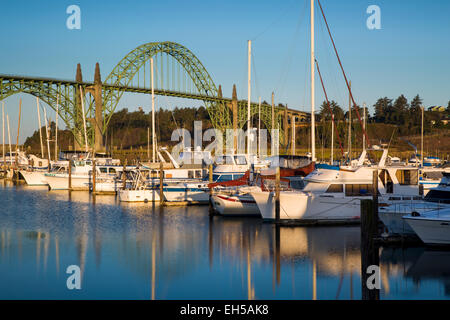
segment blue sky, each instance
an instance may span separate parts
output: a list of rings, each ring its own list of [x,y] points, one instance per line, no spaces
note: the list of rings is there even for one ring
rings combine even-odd
[[[235,0],[223,1],[113,1],[25,1],[15,2],[2,0],[0,15],[0,26],[3,30],[0,54],[0,73],[74,79],[77,62],[81,63],[85,80],[92,81],[95,63],[99,61],[103,80],[126,54],[141,44],[159,41],[174,41],[188,47],[202,62],[217,85],[222,84],[225,96],[231,96],[232,85],[236,82],[239,98],[245,99],[247,94],[247,40],[253,40],[254,67],[252,86],[252,100],[257,101],[259,96],[269,102],[271,91],[275,91],[276,102],[288,103],[290,108],[309,111],[309,0],[285,1],[239,1]],[[417,93],[423,98],[425,105],[446,105],[450,98],[450,18],[450,2],[445,0],[384,0],[354,0],[350,1],[322,0],[323,5],[347,74],[353,84],[354,95],[358,103],[366,102],[370,109],[378,97],[385,96],[394,98],[404,93],[410,101]],[[347,91],[323,23],[317,7],[316,16],[316,52],[330,99],[336,100],[343,106],[347,106]],[[23,98],[24,121],[20,142],[37,128],[35,99],[28,95],[15,95],[5,100],[11,120],[11,135],[15,142],[19,97]],[[73,3],[81,7],[81,30],[66,29],[66,8]],[[144,95],[126,95],[117,108],[127,107],[133,110],[142,105],[147,112],[150,107],[150,98]],[[367,7],[374,4],[381,8],[381,30],[368,30],[366,26]],[[158,99],[158,106],[173,108],[175,104],[183,106],[196,106],[202,103],[186,100],[172,100],[162,97]],[[317,79],[316,101],[323,101],[322,89]],[[54,111],[49,111],[50,116],[54,119]]]

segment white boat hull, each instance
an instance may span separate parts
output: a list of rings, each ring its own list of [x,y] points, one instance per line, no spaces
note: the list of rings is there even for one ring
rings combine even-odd
[[[68,174],[53,174],[45,174],[45,178],[51,190],[68,190],[69,186],[69,181]],[[81,175],[83,176],[72,175],[71,180],[71,189],[74,191],[89,191],[89,184],[90,180],[89,176]]]
[[[151,202],[158,201],[160,200],[159,193],[157,190],[134,190],[127,189],[123,190],[119,190],[118,194],[119,196],[119,201],[124,202]]]
[[[229,195],[220,193],[212,195],[211,199],[213,207],[216,212],[221,215],[228,216],[256,216],[261,217],[261,214],[256,202],[251,195]]]
[[[27,185],[34,186],[44,186],[48,184],[45,178],[45,172],[39,171],[31,171],[21,170],[20,172],[27,184]]]
[[[346,197],[334,197],[298,192],[280,192],[280,219],[285,220],[305,220],[316,221],[339,222],[358,222],[360,219],[360,200],[364,198]],[[275,193],[263,191],[251,191],[251,194],[255,200],[261,213],[263,219],[268,220],[275,220]]]
[[[179,188],[175,188],[165,187],[163,191],[164,199],[169,202],[186,202],[205,203],[209,203],[209,194],[208,190],[204,190],[192,188],[186,188],[183,190]]]
[[[383,207],[379,207],[379,217],[388,230],[392,234],[403,234],[405,235],[416,234],[407,222],[402,217],[412,212],[417,212],[421,215],[431,211],[444,208],[445,206],[438,203],[429,202],[421,201],[415,202],[396,203]]]
[[[424,243],[432,245],[450,245],[450,220],[430,219],[426,217],[411,217],[409,216],[404,218],[414,231]]]

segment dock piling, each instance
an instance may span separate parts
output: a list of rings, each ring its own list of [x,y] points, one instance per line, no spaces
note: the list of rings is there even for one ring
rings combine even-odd
[[[123,163],[122,180],[122,189],[125,190],[126,188],[126,173],[127,159],[125,159]]]
[[[280,221],[280,167],[277,167],[276,169],[276,173],[275,192],[275,219],[278,224]]]
[[[72,190],[72,159],[69,159],[68,172],[68,188],[69,194]]]
[[[368,281],[371,276],[368,272],[369,266],[374,266],[379,267],[379,256],[378,247],[375,243],[375,239],[378,235],[378,212],[377,203],[373,200],[361,200],[361,271],[362,277],[361,281],[362,287],[362,300],[379,300],[380,296],[380,290],[377,288],[368,288]]]
[[[164,177],[163,162],[160,162],[159,176],[160,180],[160,205],[163,205],[164,203],[164,197],[163,186],[164,188],[163,181]]]
[[[92,192],[95,197],[96,191],[96,161],[94,158],[93,162],[92,173]]]

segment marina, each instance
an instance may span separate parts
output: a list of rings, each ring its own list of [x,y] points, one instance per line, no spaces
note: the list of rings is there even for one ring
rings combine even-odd
[[[347,1],[313,0],[247,3],[236,1],[199,7],[198,3],[151,3],[127,4],[112,0],[108,5],[88,2],[67,7],[65,33],[55,32],[56,8],[49,8],[49,21],[16,37],[24,42],[18,48],[15,39],[5,39],[14,51],[0,51],[1,148],[0,155],[0,300],[173,300],[166,315],[216,317],[221,310],[198,302],[239,301],[236,313],[243,316],[249,306],[275,319],[271,300],[349,301],[406,300],[450,300],[450,104],[444,71],[450,66],[444,39],[449,32],[434,36],[447,26],[450,5],[439,0],[441,8],[432,10],[416,0],[409,10],[415,14],[405,22],[403,4],[395,0],[380,6]],[[45,26],[50,39],[37,48],[29,46],[43,35]],[[361,28],[361,7],[368,17]],[[7,3],[12,9],[11,17],[22,9]],[[169,20],[166,12],[180,12]],[[413,38],[404,30],[416,30]],[[35,12],[26,8],[24,17]],[[295,312],[304,310],[292,303]]]

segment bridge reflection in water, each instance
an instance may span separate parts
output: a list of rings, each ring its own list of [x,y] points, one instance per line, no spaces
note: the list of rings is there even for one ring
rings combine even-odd
[[[112,196],[97,196],[94,204],[89,193],[73,192],[70,197],[67,192],[49,192],[44,188],[36,188],[3,186],[0,191],[0,202],[3,208],[0,214],[0,279],[2,284],[1,299],[181,299],[361,299],[361,279],[360,227],[302,228],[279,228],[256,219],[208,217],[208,207],[161,207],[152,204],[122,205]],[[422,248],[401,250],[381,248],[380,253],[382,288],[381,299],[436,298],[449,299],[449,280],[450,252],[426,250]],[[66,267],[73,264],[78,265],[82,271],[82,290],[68,290],[66,286]]]

